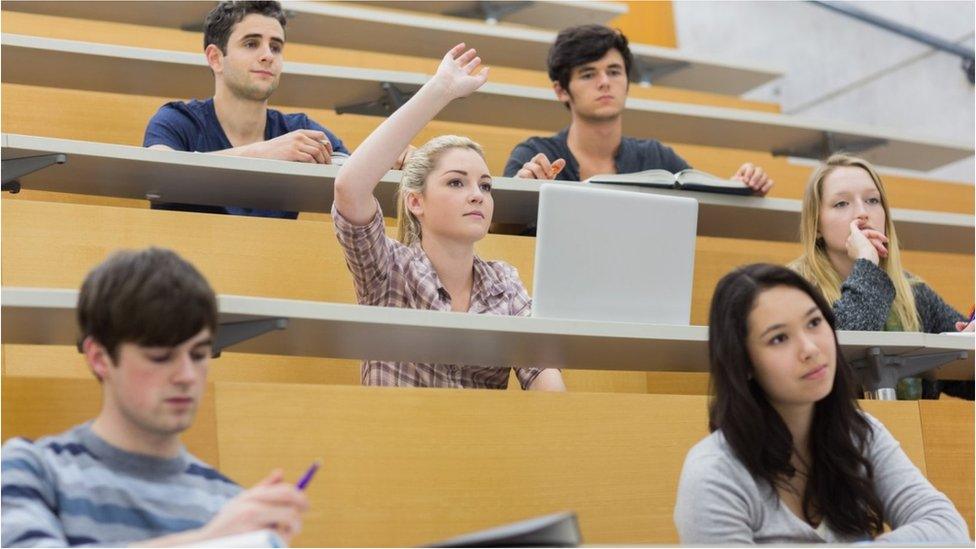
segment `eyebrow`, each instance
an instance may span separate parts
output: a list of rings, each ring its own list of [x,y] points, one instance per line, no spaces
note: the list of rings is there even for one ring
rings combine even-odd
[[[770,332],[785,327],[785,324],[781,323],[780,324],[776,324],[769,327],[763,332],[760,334],[759,338],[762,339]],[[813,306],[802,316],[807,317],[816,312],[819,311],[819,307],[816,305]]]
[[[202,341],[196,344],[191,348],[195,349],[207,346],[212,347],[213,345],[213,340],[209,338],[207,339]]]
[[[243,41],[253,38],[263,38],[264,35],[257,33],[253,33],[243,36],[239,41]],[[284,40],[276,36],[273,36],[269,39],[273,42],[276,42],[280,44],[284,44]]]
[[[453,173],[457,173],[467,177],[468,172],[461,170],[454,169],[450,169],[442,173],[442,175]],[[482,179],[486,178],[491,179],[490,174],[483,174],[479,177]]]

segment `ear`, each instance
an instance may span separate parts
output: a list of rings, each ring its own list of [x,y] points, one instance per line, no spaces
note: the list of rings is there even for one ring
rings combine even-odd
[[[413,215],[419,219],[422,218],[424,210],[424,203],[422,194],[418,192],[410,192],[406,194],[405,201],[406,207]]]
[[[82,346],[82,352],[89,367],[98,379],[103,380],[109,375],[113,364],[112,360],[106,348],[95,340],[90,335],[84,339]]]
[[[562,87],[558,81],[552,81],[553,89],[555,93],[558,100],[563,103],[567,103],[571,102],[572,98],[568,91]]]
[[[222,67],[224,55],[220,48],[214,44],[209,44],[205,50],[205,58],[212,71],[216,74],[222,72]]]

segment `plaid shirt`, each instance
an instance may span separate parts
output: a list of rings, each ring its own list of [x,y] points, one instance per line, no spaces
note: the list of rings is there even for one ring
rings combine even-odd
[[[366,226],[354,226],[338,212],[334,204],[331,212],[338,240],[343,249],[348,267],[352,274],[358,302],[364,305],[445,311],[451,311],[451,300],[428,257],[419,244],[408,246],[386,236],[382,214],[377,202],[377,213]],[[367,361],[362,364],[362,381],[363,385],[505,389],[508,385],[509,369],[505,368],[422,363]],[[514,268],[506,263],[496,261],[486,262],[476,256],[469,312],[473,313],[518,316],[530,316],[531,301]],[[542,370],[537,368],[516,368],[516,374],[522,387],[527,388]]]

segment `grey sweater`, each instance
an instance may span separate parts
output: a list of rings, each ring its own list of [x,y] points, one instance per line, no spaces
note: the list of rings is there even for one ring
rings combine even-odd
[[[225,503],[241,491],[240,487],[184,450],[175,458],[165,459],[127,452],[112,446],[96,435],[87,422],[59,435],[41,438],[35,442],[20,438],[9,439],[2,449],[2,547],[58,547],[88,545],[101,546],[120,545],[201,527],[213,517]]]
[[[837,321],[837,330],[880,331],[884,329],[895,295],[895,288],[886,272],[869,260],[859,259],[855,263],[851,273],[841,286],[841,298],[832,305]],[[956,332],[955,322],[965,320],[963,315],[944,302],[938,294],[922,282],[913,285],[913,291],[923,331],[927,333]]]
[[[860,540],[845,538],[831,531],[826,523],[816,530],[782,505],[773,488],[763,481],[753,478],[744,465],[734,454],[720,431],[716,431],[695,445],[686,456],[679,483],[674,519],[682,544],[822,543],[847,543]],[[967,524],[947,497],[933,487],[902,451],[900,445],[879,421],[865,413],[873,432],[869,440],[868,457],[874,468],[874,484],[877,495],[882,504],[885,521],[890,525],[891,531],[878,537],[877,541],[903,543],[969,544]]]

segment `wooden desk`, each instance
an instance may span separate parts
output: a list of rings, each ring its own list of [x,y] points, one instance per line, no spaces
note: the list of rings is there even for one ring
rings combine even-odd
[[[708,370],[708,335],[706,326],[680,326],[580,321],[456,313],[291,300],[220,295],[219,304],[222,322],[279,318],[288,318],[288,326],[233,346],[234,352],[336,358],[412,361],[508,367],[514,365],[600,370],[699,372]],[[2,317],[3,343],[32,344],[73,344],[77,337],[74,311],[78,294],[76,290],[28,288],[2,288]],[[952,362],[935,371],[939,378],[973,380],[973,352],[976,345],[973,338],[914,333],[840,331],[838,336],[843,354],[850,360],[864,357],[867,349],[878,347],[887,355],[916,355],[933,348],[937,351],[968,350],[969,358]]]
[[[68,155],[67,164],[47,168],[22,178],[23,188],[91,195],[143,199],[151,195],[162,201],[252,207],[290,211],[329,212],[333,201],[333,186],[338,167],[183,152],[151,150],[139,147],[7,134],[2,134],[2,159],[61,153]],[[800,202],[796,200],[737,196],[624,186],[617,187],[630,191],[692,197],[699,201],[698,235],[794,242],[798,239]],[[969,253],[976,244],[974,236],[974,217],[970,215],[900,209],[892,209],[902,248],[955,253]],[[524,225],[535,223],[538,209],[538,194],[542,181],[494,178],[495,222]],[[385,214],[392,215],[396,212],[394,199],[401,172],[390,171],[375,191]]]
[[[829,134],[838,147],[867,140],[879,144],[862,155],[880,165],[927,170],[973,155],[973,143],[939,141],[839,122],[828,122],[778,114],[638,99],[627,100],[627,133],[633,137],[658,139],[664,141],[772,152],[777,151],[799,156],[820,154],[819,148]],[[214,82],[201,54],[158,50],[5,34],[1,38],[4,63],[3,82],[19,84],[181,98],[211,96]],[[286,62],[284,77],[275,95],[276,104],[304,107],[332,109],[381,98],[381,84],[388,83],[407,93],[416,90],[429,78],[423,74]],[[472,96],[449,104],[437,118],[446,121],[556,131],[566,126],[566,110],[549,89],[505,84],[488,83]]]
[[[482,57],[490,65],[545,71],[548,51],[557,34],[551,30],[505,25],[494,25],[469,20],[434,16],[402,10],[407,3],[394,2],[397,12],[374,8],[381,3],[288,2],[285,7],[292,14],[287,26],[288,42],[388,53],[392,43],[397,53],[439,59],[456,43],[465,42],[477,48]],[[697,56],[658,46],[630,44],[636,63],[649,69],[653,84],[730,95],[739,95],[782,75],[782,70],[745,64],[737,60]],[[198,29],[214,3],[206,1],[168,1],[165,10],[156,9],[145,2],[121,1],[97,1],[81,3],[71,1],[29,2],[4,2],[3,9],[41,14],[175,28]],[[536,3],[513,15],[512,22],[525,20],[535,27],[550,25],[556,30],[573,25],[569,20],[584,17],[591,23],[594,15],[615,17],[626,6],[605,2],[563,1]],[[431,7],[448,12],[476,2],[431,2]],[[382,41],[375,40],[375,36],[384,36]]]

